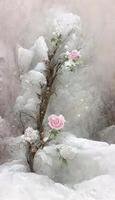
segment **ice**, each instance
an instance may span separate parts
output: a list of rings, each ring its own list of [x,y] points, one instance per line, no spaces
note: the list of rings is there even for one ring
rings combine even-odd
[[[61,132],[63,133],[59,135],[56,139],[56,143],[60,143],[70,145],[73,147],[83,150],[86,150],[84,149],[88,150],[100,148],[109,146],[108,143],[104,142],[98,142],[93,140],[83,139],[85,138],[80,138],[74,137],[76,136],[68,132]]]
[[[85,181],[81,183],[75,185],[71,188],[61,184],[51,181],[48,177],[31,173],[23,172],[25,169],[21,171],[20,166],[21,165],[18,165],[16,170],[16,166],[12,167],[12,170],[7,171],[5,170],[0,173],[0,200],[26,200],[24,199],[33,200],[38,200],[38,198],[41,200],[76,200],[76,199],[83,200],[114,200],[115,198],[115,177],[110,175],[105,175],[99,176],[93,179]]]
[[[64,200],[65,198],[69,200],[70,199],[73,192],[72,190],[67,188],[62,185],[58,184],[56,184],[47,177],[43,176],[39,176],[35,174],[29,173],[15,173],[9,172],[11,173],[4,173],[0,174],[0,199],[3,200],[26,200],[24,199],[33,200],[33,199],[36,200],[39,198],[41,200]]]
[[[115,176],[106,175],[102,175],[88,181],[84,181],[83,183],[79,184],[77,184],[74,188],[76,189],[76,193],[75,194],[72,198],[74,199],[72,200],[76,199],[83,200],[114,200],[115,198],[115,191],[114,193],[115,187]]]
[[[34,64],[37,60],[37,62],[41,62],[45,60],[48,60],[48,49],[47,45],[43,36],[41,36],[36,40],[34,46],[30,49],[33,51],[34,55]]]
[[[44,75],[45,66],[46,65],[42,62],[48,59],[48,48],[45,42],[45,38],[41,36],[36,40],[34,46],[29,49],[25,49],[19,46],[18,53],[19,70],[23,71],[23,73],[20,72],[20,78],[21,84],[20,93],[16,100],[16,102],[14,108],[18,121],[22,121],[23,119],[23,125],[21,125],[25,128],[29,126],[35,126],[36,121],[35,116],[36,118],[36,114],[39,110],[40,97],[39,99],[39,97],[41,93],[41,88],[45,86],[46,84],[46,79]]]
[[[42,85],[46,84],[46,79],[44,75],[40,72],[34,70],[30,70],[29,72],[22,76],[21,75],[22,86],[24,91],[25,89],[25,92],[32,89],[32,90],[36,90],[35,91],[40,88],[40,84]]]
[[[29,124],[27,123],[29,123],[27,118],[29,117],[30,125],[34,124],[33,123],[33,121],[37,121],[35,119],[35,115],[38,110],[39,110],[39,106],[40,100],[38,96],[40,95],[41,91],[41,87],[42,87],[46,84],[46,80],[45,76],[41,72],[33,70],[31,70],[27,73],[25,73],[22,77],[21,75],[21,80],[22,86],[20,94],[17,98],[16,100],[15,109],[16,113],[22,113],[23,117],[24,124],[26,124],[27,122],[26,128]],[[26,123],[25,121],[26,119]],[[20,118],[19,119],[20,121]]]
[[[9,172],[15,173],[20,172],[29,172],[30,171],[29,167],[26,162],[24,162],[21,160],[12,160],[14,161],[7,162],[1,165],[0,166],[0,174],[5,173],[3,174],[7,174]]]
[[[115,145],[110,146],[106,143],[93,141],[79,138],[77,138],[74,136],[67,136],[69,137],[64,140],[63,144],[53,144],[44,148],[43,150],[40,150],[36,153],[34,161],[34,169],[38,174],[42,174],[46,175],[55,181],[58,182],[71,184],[83,181],[94,177],[99,175],[106,174],[115,174],[115,164],[114,160],[115,150]],[[113,160],[111,163],[111,159]]]
[[[44,75],[40,72],[34,71],[36,70],[31,70],[28,74],[29,78],[29,82],[30,81],[32,85],[37,85],[38,84],[45,85],[46,83],[46,79]]]
[[[0,183],[0,200],[47,200],[77,200],[115,200],[115,144],[110,145],[102,140],[112,143],[114,142],[114,126],[110,127],[105,130],[102,129],[106,126],[104,117],[101,113],[103,105],[100,92],[90,77],[92,70],[90,65],[86,66],[84,62],[86,58],[83,58],[81,68],[78,67],[74,73],[64,68],[57,79],[55,90],[56,96],[52,95],[47,114],[46,119],[49,114],[63,114],[66,119],[65,132],[61,132],[58,136],[55,141],[52,141],[42,149],[39,149],[35,155],[33,166],[34,170],[34,173],[31,172],[28,164],[28,144],[23,141],[23,137],[8,137],[11,132],[7,123],[1,116],[0,119]],[[18,115],[17,119],[23,127],[23,133],[30,124],[33,129],[36,124],[36,114],[39,110],[41,89],[45,86],[46,82],[45,73],[48,56],[48,50],[50,42],[42,36],[35,41],[33,46],[26,49],[20,46],[18,49],[18,61],[20,88],[15,106],[15,111]],[[82,38],[80,41],[81,29],[80,17],[71,13],[67,14],[64,13],[57,16],[53,21],[48,28],[50,29],[54,29],[55,33],[61,34],[62,38],[65,42],[62,46],[62,48],[55,56],[54,62],[58,60],[58,56],[62,56],[64,52],[81,47]],[[3,70],[0,75],[1,89],[1,99],[3,104],[8,90],[5,83],[4,74],[7,72]],[[80,51],[81,56],[91,56],[87,48]],[[92,140],[93,136],[97,134],[101,138],[102,142]],[[4,69],[4,59],[1,57],[1,65]],[[19,128],[18,126],[15,135],[18,135]],[[72,33],[71,37],[63,38]],[[97,131],[104,130],[101,132]]]
[[[54,21],[52,26],[54,26],[56,31],[56,32],[60,33],[64,36],[68,34],[71,30],[77,29],[78,33],[81,31],[81,24],[80,17],[71,13],[64,13],[62,14],[61,12],[60,17],[58,14],[57,17],[55,17]]]
[[[0,165],[0,200],[23,200],[26,198],[29,200],[37,200],[39,196],[40,200],[47,200],[45,199],[54,200],[76,200],[76,198],[80,200],[105,200],[107,199],[114,200],[115,196],[115,164],[114,160],[115,150],[115,145],[110,145],[104,142],[93,141],[81,138],[77,138],[73,135],[69,133],[62,133],[61,137],[58,137],[54,144],[50,144],[50,145],[38,151],[35,157],[34,168],[36,164],[36,169],[35,169],[38,174],[32,173],[29,172],[29,167],[27,161],[27,151],[28,149],[26,143],[23,143],[22,137],[11,138],[7,138],[3,141],[2,139],[0,142],[0,147],[5,146],[2,151],[4,155],[3,154],[3,158],[5,158],[5,154],[8,156],[4,162],[5,163]]]
[[[33,61],[35,64],[35,59],[36,61],[36,62],[41,61],[41,62],[48,59],[48,48],[45,42],[45,40],[43,36],[42,36],[38,38],[35,43],[30,49],[26,49],[22,47],[19,44],[18,47],[18,65],[20,73],[21,74],[23,74],[27,72],[31,69]]]
[[[33,53],[31,50],[25,49],[23,47],[19,46],[18,49],[18,64],[20,72],[20,74],[22,74],[28,71],[31,66],[31,64],[33,57],[34,54]]]
[[[36,106],[37,108],[36,104],[37,104],[34,98],[30,98],[30,100],[29,98],[24,108],[25,111],[26,109],[29,113],[33,113],[31,112],[35,113],[36,111]]]
[[[42,72],[43,73],[46,69],[45,63],[41,62],[40,62],[35,66],[34,70],[40,72]]]

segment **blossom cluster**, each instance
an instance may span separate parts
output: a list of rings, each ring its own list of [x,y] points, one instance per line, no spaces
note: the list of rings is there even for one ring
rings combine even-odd
[[[58,134],[59,134],[60,130],[64,128],[65,120],[64,116],[62,115],[60,115],[58,116],[53,114],[49,116],[48,119],[48,124],[51,130],[49,132],[49,137],[47,137],[46,141],[43,142],[47,142],[48,140],[55,139]],[[32,127],[28,127],[25,131],[23,136],[22,137],[24,140],[25,141],[29,143],[30,144],[34,144],[38,141],[39,137],[39,133],[38,131],[33,129]]]
[[[25,131],[23,136],[22,137],[24,140],[25,141],[31,144],[33,144],[37,141],[39,136],[39,132],[38,131],[33,129],[32,127],[28,127]]]
[[[79,65],[80,63],[81,54],[80,51],[75,49],[76,50],[69,51],[68,50],[64,56],[65,61],[64,66],[70,69],[70,71],[72,71],[76,68],[75,67]]]

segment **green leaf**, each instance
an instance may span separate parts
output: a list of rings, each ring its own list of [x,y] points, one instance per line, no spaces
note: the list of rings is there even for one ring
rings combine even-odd
[[[49,139],[53,140],[56,139],[56,138],[59,133],[59,131],[55,129],[52,129],[50,133]]]

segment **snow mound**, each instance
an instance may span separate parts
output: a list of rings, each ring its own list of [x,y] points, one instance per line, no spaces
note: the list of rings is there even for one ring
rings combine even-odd
[[[10,161],[5,163],[0,166],[0,200],[38,200],[38,196],[40,200],[77,200],[75,199],[84,200],[115,200],[115,164],[114,160],[115,156],[115,145],[109,145],[103,142],[98,142],[80,138],[76,138],[76,137],[68,133],[63,133],[55,142],[55,144],[51,144],[43,149],[44,150],[39,150],[36,154],[34,162],[34,168],[38,174],[30,173],[29,170],[26,158],[27,146],[21,141],[21,137],[5,139],[7,152],[10,156]],[[57,143],[61,140],[61,144]]]
[[[75,200],[77,199],[82,200],[114,200],[115,198],[115,177],[109,176],[111,175],[106,175],[100,176],[95,178],[76,185],[73,188],[73,189],[58,183],[51,181],[48,177],[34,174],[30,173],[18,172],[3,172],[1,173],[0,174],[0,200],[26,200],[24,199],[33,200],[38,200],[38,198],[41,200]]]
[[[56,182],[58,182],[66,184],[73,184],[86,180],[88,180],[97,176],[105,174],[115,174],[115,145],[108,145],[107,143],[88,140],[87,139],[77,138],[75,136],[69,135],[71,136],[68,135],[61,144],[53,144],[49,146],[47,146],[42,150],[38,150],[38,151],[35,156],[34,161],[34,169],[36,173],[46,175]]]

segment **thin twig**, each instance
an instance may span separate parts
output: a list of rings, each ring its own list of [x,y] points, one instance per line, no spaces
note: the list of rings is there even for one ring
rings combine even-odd
[[[20,111],[20,113],[25,115],[35,120],[36,122],[36,118],[33,116],[23,111]]]

